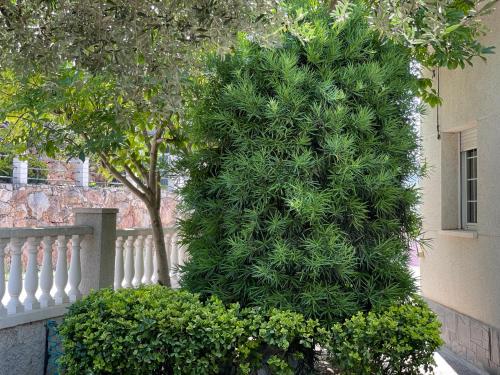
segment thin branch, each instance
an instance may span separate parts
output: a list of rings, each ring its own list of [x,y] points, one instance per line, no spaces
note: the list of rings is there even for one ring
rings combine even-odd
[[[164,128],[159,128],[156,133],[151,143],[150,158],[150,167],[148,179],[148,184],[153,190],[154,188],[153,192],[156,197],[156,183],[155,185],[156,178],[156,174],[158,155],[158,145],[157,140],[161,138],[164,130]]]
[[[161,177],[159,171],[157,171],[156,176],[156,183],[155,200],[155,204],[159,210],[160,206],[161,208],[161,184],[160,186]]]
[[[104,166],[109,170],[111,174],[121,182],[128,188],[143,201],[147,205],[151,203],[148,199],[148,197],[136,187],[114,167],[111,164],[102,152],[99,157]]]
[[[132,155],[130,159],[131,161],[134,165],[139,171],[146,182],[148,179],[148,172],[146,168],[142,165],[142,163],[135,158],[135,155]]]
[[[131,178],[143,191],[147,196],[148,194],[149,196],[150,192],[147,186],[145,186],[143,182],[138,178],[128,165],[124,164],[124,168]]]
[[[145,140],[145,143],[147,147],[148,151],[151,151],[151,146],[149,142],[147,142],[148,138],[149,138],[149,134],[148,134],[147,130],[144,129],[142,132],[143,135]]]

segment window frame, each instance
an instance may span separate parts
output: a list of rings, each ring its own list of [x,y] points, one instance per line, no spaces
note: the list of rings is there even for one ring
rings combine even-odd
[[[460,228],[463,230],[477,230],[478,206],[477,192],[478,184],[478,148],[476,142],[473,142],[464,147],[462,140],[462,131],[460,134],[460,150],[459,154],[460,168],[460,211]],[[475,200],[468,199],[468,181],[475,181]],[[475,202],[475,222],[469,222],[469,202]],[[468,169],[468,159],[473,159],[472,166],[473,171],[476,175],[469,179],[470,174],[468,175],[469,170]],[[475,155],[471,157],[468,156],[471,151],[475,151]]]

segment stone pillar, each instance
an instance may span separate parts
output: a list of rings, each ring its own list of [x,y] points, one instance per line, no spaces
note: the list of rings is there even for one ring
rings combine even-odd
[[[13,184],[24,185],[28,183],[28,162],[26,161],[21,160],[17,157],[16,156],[13,160],[13,171],[12,182]]]
[[[77,186],[88,187],[89,185],[89,160],[87,159],[83,162],[79,159],[73,159],[72,162],[75,166],[75,181]]]
[[[74,208],[75,218],[75,225],[93,226],[93,235],[87,237],[81,247],[81,277],[80,290],[84,296],[89,293],[92,289],[97,290],[108,287],[113,287],[114,275],[115,250],[116,234],[116,225],[118,209],[114,208]]]

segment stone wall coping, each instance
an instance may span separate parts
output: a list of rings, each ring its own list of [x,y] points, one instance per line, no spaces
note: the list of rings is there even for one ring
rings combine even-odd
[[[0,318],[0,330],[7,328],[13,327],[19,325],[62,316],[66,313],[68,308],[72,304],[68,303],[64,303],[66,304],[57,305],[37,310],[27,311],[20,313],[9,315],[5,315]]]
[[[25,238],[34,237],[57,236],[61,236],[84,235],[93,234],[93,228],[89,226],[56,226],[52,227],[34,227],[4,228],[0,228],[0,239],[11,238]]]
[[[106,214],[110,213],[111,214],[120,212],[118,208],[88,208],[84,207],[82,208],[74,208],[73,211],[74,213],[83,214]]]

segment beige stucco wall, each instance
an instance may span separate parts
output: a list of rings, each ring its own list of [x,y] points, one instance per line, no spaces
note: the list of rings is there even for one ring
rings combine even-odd
[[[433,300],[495,327],[500,327],[500,9],[485,20],[492,31],[484,40],[485,44],[498,46],[497,54],[489,57],[486,64],[476,58],[474,67],[455,71],[440,70],[440,91],[445,103],[439,110],[441,140],[437,139],[437,114],[435,110],[429,110],[422,124],[422,136],[425,157],[430,167],[429,176],[422,183],[424,197],[422,208],[424,219],[424,230],[427,237],[432,238],[431,246],[421,260],[421,285],[423,294]],[[459,160],[458,131],[477,126],[478,138],[478,211],[477,238],[464,238],[440,230],[457,228],[459,224]]]

